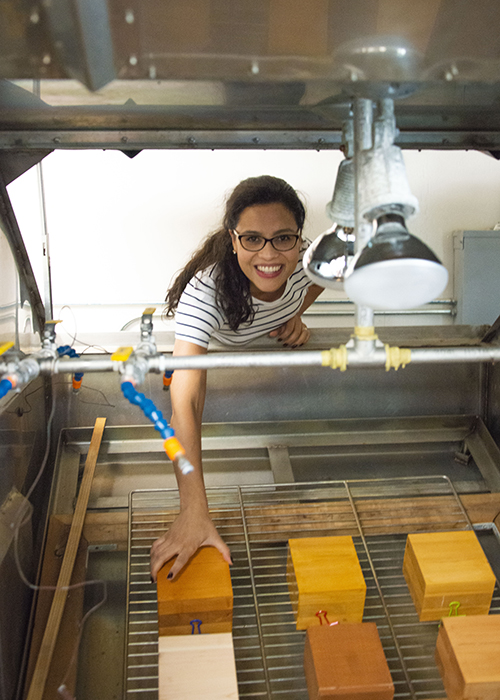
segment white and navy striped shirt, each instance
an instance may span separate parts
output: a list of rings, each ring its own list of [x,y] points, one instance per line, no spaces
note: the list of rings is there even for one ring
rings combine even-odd
[[[235,332],[229,328],[222,311],[216,303],[214,278],[215,266],[199,273],[189,282],[181,296],[176,313],[175,337],[206,348],[211,337],[227,345],[238,346],[243,345],[277,328],[296,315],[301,307],[308,289],[313,283],[304,272],[301,255],[295,270],[287,281],[285,289],[280,299],[270,302],[263,301],[252,297],[252,302],[255,312],[253,321],[244,323]]]

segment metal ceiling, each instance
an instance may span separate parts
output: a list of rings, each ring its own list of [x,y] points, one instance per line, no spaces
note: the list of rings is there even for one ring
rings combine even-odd
[[[0,132],[0,150],[43,154],[55,148],[115,148],[133,153],[142,148],[339,148],[342,126],[354,97],[395,97],[400,146],[404,148],[472,148],[493,152],[500,151],[500,3],[496,0],[344,0],[94,0],[3,0],[0,4]],[[33,95],[33,80],[39,95]]]

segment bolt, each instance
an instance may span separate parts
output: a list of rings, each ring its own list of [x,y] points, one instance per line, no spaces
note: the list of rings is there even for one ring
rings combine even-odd
[[[43,55],[42,61],[44,65],[50,65],[51,61],[51,57],[50,54],[47,53]]]
[[[258,137],[253,137],[252,141],[256,144],[260,143],[260,138]]]
[[[129,61],[130,65],[135,66],[137,65],[138,61],[137,56],[133,55],[132,54],[129,58]]]
[[[30,21],[31,23],[36,24],[40,21],[40,17],[39,13],[37,9],[34,9],[31,14],[30,17]]]
[[[122,135],[121,140],[123,143],[127,143],[128,142],[128,138],[127,136],[123,136]]]
[[[125,19],[126,23],[131,24],[133,24],[135,20],[134,13],[132,9],[128,9],[125,13]]]
[[[188,137],[187,141],[189,145],[196,145],[196,139],[193,137]]]
[[[259,65],[257,61],[253,61],[251,65],[251,72],[253,75],[257,75],[258,74],[260,70]]]
[[[321,145],[325,144],[325,139],[323,138],[319,138],[318,140],[318,144]]]
[[[62,140],[58,137],[54,137],[53,140],[54,143],[59,144],[61,141]]]
[[[155,80],[157,75],[156,68],[154,65],[150,65],[149,70],[149,77],[151,80]]]

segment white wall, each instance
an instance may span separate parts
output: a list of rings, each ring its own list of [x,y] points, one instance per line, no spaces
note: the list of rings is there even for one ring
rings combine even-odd
[[[324,213],[325,204],[330,200],[341,154],[337,151],[165,151],[142,151],[133,160],[116,151],[56,151],[43,161],[43,165],[51,259],[54,306],[71,305],[78,330],[118,330],[146,304],[161,302],[172,277],[205,235],[217,226],[222,214],[224,198],[241,179],[265,173],[283,177],[304,195],[308,210],[306,236],[313,239],[331,224]],[[480,152],[436,151],[404,151],[411,189],[420,201],[420,213],[409,222],[409,229],[429,244],[452,273],[452,231],[462,229],[491,229],[500,219],[500,163]],[[41,285],[40,213],[36,172],[35,167],[9,186],[9,192]],[[67,309],[61,312],[68,327],[75,323]],[[452,284],[441,297],[450,298]]]

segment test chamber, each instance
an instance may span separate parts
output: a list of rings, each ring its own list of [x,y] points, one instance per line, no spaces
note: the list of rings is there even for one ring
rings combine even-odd
[[[393,98],[401,148],[475,148],[497,156],[500,137],[497,82],[500,11],[496,3],[437,2],[404,4],[378,1],[310,3],[305,16],[300,2],[242,2],[235,8],[217,0],[157,3],[33,3],[2,3],[0,66],[0,170],[2,174],[1,343],[13,340],[22,351],[37,352],[47,311],[33,277],[4,185],[56,148],[114,148],[130,156],[144,148],[338,148],[342,142],[342,127],[355,102]],[[238,483],[284,503],[296,487],[275,487],[280,483],[353,478],[449,475],[459,493],[490,499],[499,490],[498,444],[500,440],[496,325],[386,329],[381,339],[390,346],[428,351],[461,348],[462,360],[450,354],[448,363],[416,363],[385,373],[383,361],[340,371],[318,366],[264,366],[250,372],[243,367],[210,371],[203,444],[208,483],[214,489]],[[50,452],[43,477],[33,495],[34,514],[20,532],[21,564],[35,581],[45,557],[61,558],[58,535],[48,531],[48,515],[58,516],[62,531],[71,515],[95,416],[106,416],[107,428],[91,498],[88,527],[88,577],[108,579],[110,605],[91,617],[82,643],[77,697],[111,697],[125,693],[121,650],[125,639],[128,495],[132,489],[173,486],[172,474],[149,426],[141,424],[142,416],[121,397],[116,373],[86,373],[88,385],[102,390],[110,406],[82,403],[66,383],[66,374],[38,375],[20,394],[2,398],[0,419],[2,460],[0,503],[5,504],[13,487],[26,495],[44,458],[48,418],[56,396]],[[0,574],[0,697],[21,697],[34,621],[31,591],[19,581],[8,534]],[[315,352],[348,344],[351,331],[334,329],[315,332],[308,350]],[[169,411],[159,376],[149,373],[141,389]],[[39,80],[39,96],[34,96],[21,81]],[[88,589],[81,604],[91,608],[97,593]],[[171,351],[172,337],[165,336],[159,344],[161,351]],[[248,562],[241,575],[248,578],[256,572]],[[264,343],[251,348],[259,354],[271,349]],[[482,513],[493,521],[499,508]]]

